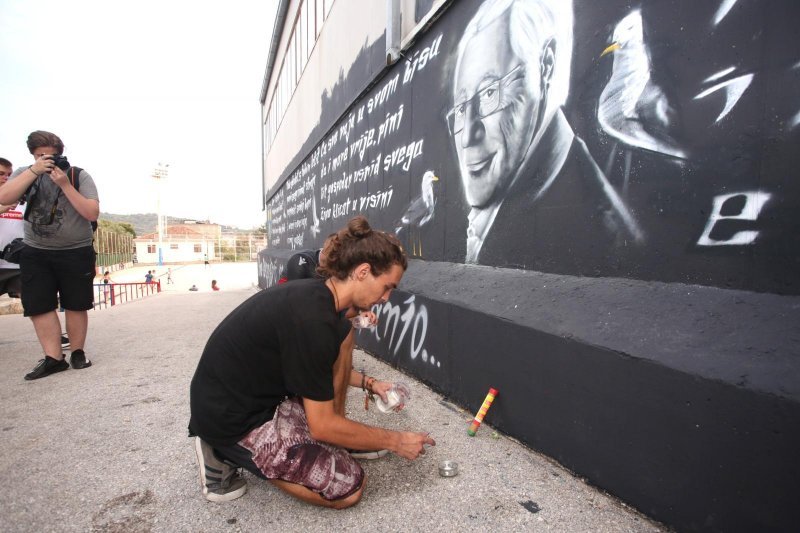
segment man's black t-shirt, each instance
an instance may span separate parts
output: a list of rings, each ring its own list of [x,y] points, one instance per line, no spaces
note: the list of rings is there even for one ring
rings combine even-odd
[[[276,408],[286,397],[298,396],[318,401],[332,400],[334,396],[332,367],[338,355],[340,345],[350,331],[350,322],[340,318],[335,308],[333,295],[321,279],[305,279],[272,287],[251,297],[229,314],[212,333],[203,352],[191,384],[190,397],[191,412],[190,431],[213,446],[233,445],[255,428],[272,419]]]

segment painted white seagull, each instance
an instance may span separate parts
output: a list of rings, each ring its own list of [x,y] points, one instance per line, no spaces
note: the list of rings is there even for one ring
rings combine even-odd
[[[421,185],[421,194],[411,201],[405,212],[396,224],[395,232],[399,239],[401,232],[405,230],[409,233],[408,239],[412,248],[412,256],[422,256],[422,244],[419,229],[430,221],[434,214],[435,203],[436,201],[433,188],[433,182],[440,180],[431,169],[423,174]]]

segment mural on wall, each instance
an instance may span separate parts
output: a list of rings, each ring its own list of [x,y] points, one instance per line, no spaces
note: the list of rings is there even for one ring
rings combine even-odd
[[[322,100],[320,122],[266,196],[269,248],[259,253],[259,282],[263,288],[277,283],[292,250],[317,248],[355,214],[365,214],[373,227],[397,232],[410,254],[434,269],[413,262],[407,278],[385,303],[374,306],[379,326],[357,331],[358,345],[433,386],[445,397],[466,406],[482,397],[490,381],[505,397],[492,424],[644,510],[682,529],[754,523],[753,529],[789,524],[785,494],[797,476],[785,469],[797,432],[789,393],[778,385],[782,359],[744,344],[725,353],[725,364],[694,356],[688,369],[675,365],[675,352],[717,354],[714,323],[727,332],[731,324],[691,303],[708,296],[710,303],[735,301],[744,322],[778,300],[770,295],[748,295],[683,286],[688,284],[790,295],[800,294],[800,36],[800,1],[790,0],[460,0],[448,6],[393,66],[383,69],[385,43],[366,46]],[[666,333],[654,341],[618,346],[608,340],[625,326],[605,320],[612,312],[603,296],[628,285],[640,290]],[[561,320],[571,305],[584,305],[597,319],[569,323],[555,333],[522,316]],[[634,423],[649,424],[654,412],[665,413],[621,454],[615,435]],[[739,473],[740,457],[758,448],[774,450],[747,475]],[[768,392],[754,397],[753,363],[770,366]],[[669,336],[684,319],[698,325],[696,343]],[[539,291],[538,278],[556,279],[570,290]],[[693,487],[676,507],[674,486]],[[759,479],[759,472],[769,472],[768,483],[743,485],[740,480]],[[452,296],[453,286],[468,291],[470,303]],[[631,416],[620,418],[609,405],[625,405]],[[583,338],[580,329],[598,331],[597,341]],[[529,269],[558,275],[543,276],[510,270]],[[628,280],[669,282],[668,288]],[[686,479],[706,480],[698,489]]]
[[[736,50],[737,42],[745,47],[744,41],[733,37],[721,27],[733,18],[732,9],[739,4],[742,8],[734,25],[740,25],[746,15],[743,8],[756,8],[754,1],[724,0],[709,3],[690,15],[710,34],[702,37],[712,43],[717,42],[725,53],[715,55],[712,60],[701,61],[697,73],[683,78],[676,72],[662,72],[670,67],[659,47],[673,46],[683,39],[659,21],[661,7],[650,1],[642,2],[614,26],[611,43],[600,56],[609,54],[613,57],[610,77],[599,98],[597,122],[604,131],[619,144],[612,152],[621,151],[626,159],[622,180],[623,192],[630,188],[632,155],[637,149],[658,154],[685,169],[696,156],[696,149],[708,139],[698,139],[698,133],[705,132],[714,137],[722,129],[737,131],[741,126],[734,120],[725,120],[741,101],[756,76],[763,76],[761,69]],[[745,220],[756,222],[772,194],[764,190],[754,189],[714,196],[704,229],[695,243],[699,246],[741,246],[754,244],[760,232],[756,230],[737,231],[716,239],[710,235],[720,220]],[[694,133],[690,136],[685,125],[689,114],[703,118],[692,125]],[[648,18],[649,39],[644,36],[644,15]],[[677,81],[682,82],[683,98],[676,94]],[[791,117],[781,117],[789,129],[793,129]],[[755,30],[754,40],[761,38],[759,28],[746,24]]]
[[[604,256],[608,249],[626,241],[636,243],[643,240],[642,233],[633,217],[594,161],[583,142],[574,133],[561,108],[567,97],[572,46],[571,3],[562,0],[521,2],[505,0],[491,0],[484,3],[467,26],[458,46],[453,88],[454,107],[448,112],[448,125],[457,151],[461,180],[470,209],[467,233],[465,263],[503,264],[510,248],[514,250],[516,263],[535,270],[543,262],[574,265],[579,272],[582,264],[592,265],[597,261],[587,253],[580,253],[551,238],[553,228],[567,234],[583,233],[583,240],[591,243],[590,250]]]
[[[800,165],[800,48],[789,21],[800,6],[787,0],[769,11],[757,0],[716,0],[700,3],[683,0],[610,0],[600,3],[581,0],[465,0],[454,4],[337,122],[298,165],[290,169],[266,200],[270,247],[286,249],[313,249],[355,214],[364,213],[374,226],[397,232],[412,257],[586,276],[607,276],[701,284],[791,294],[800,293],[795,273],[800,265],[800,181],[794,178]],[[347,74],[330,96],[332,102],[346,100]]]
[[[422,243],[419,233],[420,228],[429,222],[433,217],[435,210],[436,200],[433,187],[438,178],[432,170],[427,170],[422,178],[421,189],[420,195],[413,199],[399,220],[395,225],[395,234],[400,238],[407,236],[406,240],[410,241],[411,249],[412,256],[423,256],[422,247]]]
[[[391,355],[396,356],[402,347],[406,348],[403,353],[408,353],[412,362],[418,359],[424,364],[429,364],[437,368],[441,368],[441,362],[426,346],[426,341],[429,325],[429,313],[425,304],[417,301],[417,296],[412,294],[396,302],[390,301],[373,306],[371,310],[378,316],[378,327],[363,330],[359,330],[359,344],[363,344],[365,340],[362,336],[370,336],[374,342],[385,343]]]

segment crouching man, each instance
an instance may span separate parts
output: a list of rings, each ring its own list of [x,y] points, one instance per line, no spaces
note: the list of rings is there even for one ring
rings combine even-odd
[[[347,419],[337,405],[343,405],[347,386],[364,387],[385,399],[391,383],[377,381],[352,370],[352,364],[340,355],[341,344],[347,339],[351,324],[341,312],[353,308],[365,310],[377,303],[386,301],[407,269],[407,257],[395,236],[371,229],[365,217],[357,217],[330,239],[322,269],[325,279],[305,279],[274,286],[251,297],[228,315],[212,334],[201,357],[190,390],[191,417],[189,429],[195,440],[203,492],[210,501],[229,501],[246,493],[246,482],[236,474],[237,467],[244,468],[295,497],[317,505],[342,509],[356,504],[364,493],[365,472],[347,449],[390,451],[411,461],[424,453],[424,446],[436,444],[425,432],[399,432],[373,427]]]

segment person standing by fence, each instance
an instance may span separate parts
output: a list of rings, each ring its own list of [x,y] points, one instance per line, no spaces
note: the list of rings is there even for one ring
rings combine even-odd
[[[111,291],[113,291],[113,281],[110,276],[110,271],[105,271],[103,275],[102,282],[103,286],[104,304],[108,301]]]

